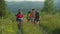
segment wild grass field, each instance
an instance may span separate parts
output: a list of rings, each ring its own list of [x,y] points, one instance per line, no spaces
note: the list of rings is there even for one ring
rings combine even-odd
[[[24,19],[23,24],[23,31],[22,29],[23,34],[60,34],[60,14],[59,13],[53,14],[47,14],[43,12],[42,14],[41,12],[41,19],[40,26],[38,27],[29,22],[28,24],[25,17]],[[15,15],[11,14],[6,18],[2,18],[2,20],[0,17],[0,34],[18,34],[18,28],[17,23],[15,17]]]
[[[41,24],[40,25],[45,29],[49,31],[53,34],[60,34],[60,13],[58,12],[59,13],[51,14],[47,14],[43,13],[43,15],[41,17]]]

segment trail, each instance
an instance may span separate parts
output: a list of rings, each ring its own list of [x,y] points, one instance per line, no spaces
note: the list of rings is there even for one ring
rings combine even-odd
[[[21,28],[19,29],[18,30],[18,34],[23,34],[23,30]]]
[[[38,26],[40,25],[33,25],[32,23],[28,22],[30,23],[27,23],[26,17],[23,22],[23,29],[18,30],[19,32],[19,34],[48,34],[49,31],[41,26],[42,25]]]

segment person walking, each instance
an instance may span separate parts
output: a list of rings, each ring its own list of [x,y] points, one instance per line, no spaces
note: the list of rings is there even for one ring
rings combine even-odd
[[[30,22],[31,20],[31,11],[28,11],[27,16],[27,22]]]
[[[18,27],[20,30],[21,25],[22,27],[23,18],[23,14],[20,10],[19,8],[18,10],[18,14],[16,15],[17,17]]]
[[[31,21],[34,25],[35,15],[35,9],[32,9],[31,16]]]

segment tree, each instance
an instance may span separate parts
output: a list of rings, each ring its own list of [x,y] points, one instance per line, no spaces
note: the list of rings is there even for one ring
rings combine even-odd
[[[52,12],[54,9],[54,1],[52,0],[45,0],[45,2],[44,6],[43,11],[50,12]]]
[[[4,0],[0,0],[0,16],[3,17],[1,16],[6,16],[7,14],[7,6]]]

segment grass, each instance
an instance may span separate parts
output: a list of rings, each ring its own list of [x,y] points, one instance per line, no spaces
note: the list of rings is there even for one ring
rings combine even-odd
[[[60,14],[59,13],[53,14],[55,15],[49,14],[44,14],[44,12],[42,17],[41,15],[41,26],[46,29],[52,32],[53,34],[52,30],[53,31],[58,30],[56,32],[53,33],[58,33],[57,32],[59,29],[60,31]],[[59,32],[59,34],[60,34],[60,33]]]
[[[17,23],[15,22],[10,21],[12,20],[7,19],[3,19],[2,26],[2,34],[16,34],[17,30]]]
[[[2,27],[1,28],[2,32],[0,34],[18,34],[18,28],[17,23],[15,18],[16,17],[12,15],[12,18],[11,16],[10,18],[11,15],[8,16],[10,17],[5,18],[1,19],[0,23],[1,22],[0,24],[1,24],[3,25],[0,25]],[[31,24],[33,23],[26,23],[28,22],[24,20],[26,20],[24,17],[23,26],[23,33],[26,34],[41,34],[41,30],[40,32],[39,28],[37,28],[33,25]]]
[[[41,14],[41,23],[40,23],[40,28],[39,28],[31,23],[29,22],[28,24],[25,17],[23,22],[23,30],[22,31],[23,31],[23,34],[51,34],[52,33],[52,34],[60,34],[60,14],[59,13],[57,13],[53,15],[52,14],[46,14],[46,13],[43,13]],[[9,15],[9,17],[5,18],[3,20],[0,18],[0,34],[17,34],[18,32],[17,22],[16,22],[15,15],[12,15],[13,14]],[[47,32],[46,30],[48,30]],[[47,29],[45,30],[45,29]],[[48,31],[49,31],[49,32]]]
[[[36,26],[29,22],[28,24],[27,21],[23,21],[25,22],[27,22],[23,24],[24,32],[24,34],[41,34],[43,33],[39,30],[40,29],[36,27]],[[25,18],[25,20],[26,20],[26,19]]]

